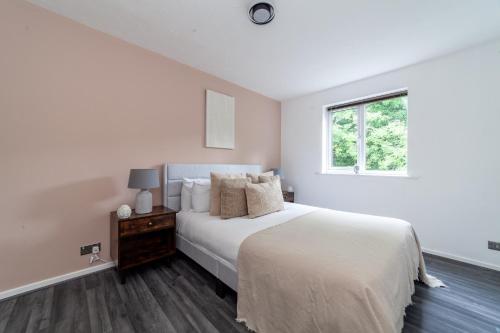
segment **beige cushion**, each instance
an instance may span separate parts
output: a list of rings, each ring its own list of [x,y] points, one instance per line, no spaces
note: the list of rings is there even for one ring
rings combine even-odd
[[[246,185],[251,182],[250,178],[240,179],[230,179],[226,178],[221,180],[221,218],[224,219],[243,216],[248,215],[247,202],[245,191]]]
[[[267,183],[253,184],[247,184],[245,189],[249,218],[253,218],[264,215],[284,209],[284,202],[279,179]]]
[[[273,176],[274,174],[274,172],[273,171],[269,171],[261,174],[257,174],[247,173],[246,176],[250,178],[252,183],[259,183],[259,176]]]
[[[276,181],[280,183],[280,189],[281,187],[280,177],[279,175],[273,176],[275,175],[268,175],[262,174],[264,175],[259,175],[258,179],[259,181],[259,183],[266,183]]]
[[[227,174],[217,173],[211,172],[211,181],[210,204],[210,215],[215,216],[219,216],[221,208],[221,194],[220,183],[223,178],[227,178],[231,179],[240,178],[247,179],[243,173],[239,174]]]

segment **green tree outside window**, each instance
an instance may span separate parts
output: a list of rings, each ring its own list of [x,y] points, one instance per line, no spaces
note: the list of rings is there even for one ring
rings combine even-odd
[[[365,160],[364,166],[367,171],[405,171],[407,166],[407,97],[403,96],[365,104],[363,108],[357,106],[333,112],[331,118],[331,167],[353,167],[362,163],[358,159],[358,110],[364,110],[364,118]]]

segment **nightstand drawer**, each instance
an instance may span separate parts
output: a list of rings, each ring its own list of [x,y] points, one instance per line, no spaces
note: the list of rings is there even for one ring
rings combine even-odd
[[[120,221],[120,235],[125,236],[134,235],[157,230],[175,227],[175,216],[171,215],[167,216],[151,217],[147,218],[124,221]]]
[[[126,237],[126,241],[121,243],[120,254],[119,269],[126,269],[166,257],[175,253],[175,233],[168,229],[164,229],[153,232],[139,234],[135,234],[134,237]]]

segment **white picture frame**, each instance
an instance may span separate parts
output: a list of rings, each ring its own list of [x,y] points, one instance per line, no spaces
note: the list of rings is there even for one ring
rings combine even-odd
[[[205,140],[207,149],[208,148],[235,149],[235,98],[224,94],[206,89],[206,136]]]

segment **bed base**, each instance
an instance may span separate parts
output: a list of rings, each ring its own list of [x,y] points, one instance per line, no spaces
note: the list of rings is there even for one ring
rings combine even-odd
[[[215,292],[218,297],[223,298],[225,297],[228,290],[228,288],[221,280],[217,279],[216,281],[216,285]]]
[[[197,263],[211,274],[217,279],[215,291],[219,297],[223,298],[227,292],[229,288],[237,292],[238,277],[236,269],[233,266],[223,259],[219,258],[213,254],[208,252],[185,239],[181,235],[177,234],[176,237],[176,246],[179,251]]]

